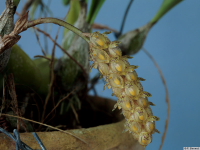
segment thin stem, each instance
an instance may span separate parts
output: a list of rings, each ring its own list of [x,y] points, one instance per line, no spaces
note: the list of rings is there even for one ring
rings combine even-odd
[[[65,54],[79,66],[82,70],[84,74],[86,80],[88,77],[87,72],[81,64],[73,57],[61,46],[47,33],[44,31],[36,27],[33,27],[36,29],[40,32],[44,34],[49,37],[51,41],[57,45]]]
[[[44,109],[43,107],[44,111],[43,109],[42,119],[41,121],[42,121],[43,124],[44,120],[44,119],[46,111],[47,105],[52,95],[54,87],[55,76],[54,71],[55,56],[55,50],[56,46],[55,42],[53,48],[52,53],[50,67],[50,74],[51,72],[50,77],[51,82],[50,80],[49,90],[48,94],[45,100]],[[58,35],[57,33],[55,40],[56,41],[58,37]],[[59,32],[60,27],[58,30],[58,34]]]
[[[38,124],[40,124],[47,127],[51,128],[55,130],[57,130],[70,135],[76,138],[86,144],[88,144],[86,141],[72,133],[68,131],[59,129],[59,128],[54,127],[43,123],[38,122],[33,120],[18,116],[7,114],[3,114],[2,112],[2,116],[7,116],[21,119],[31,122]],[[1,129],[0,127],[0,131],[3,131]],[[11,137],[12,139],[14,138],[12,137]],[[15,138],[14,139],[15,141]]]
[[[72,90],[67,96],[66,96],[60,100],[59,101],[56,105],[46,117],[43,122],[47,119],[52,112],[59,106],[61,102],[65,100],[72,94],[73,94],[73,92],[77,89]]]
[[[39,24],[49,23],[53,23],[64,27],[70,30],[81,37],[88,42],[89,42],[89,39],[83,35],[83,32],[77,28],[66,22],[62,20],[56,18],[48,17],[46,18],[42,18],[32,21],[28,22],[28,23],[27,27],[29,28],[35,26]]]
[[[130,0],[130,1],[126,9],[123,19],[120,30],[118,33],[115,33],[116,38],[119,38],[117,37],[121,36],[122,33],[124,28],[125,23],[128,13],[129,10],[131,5],[134,0]]]
[[[43,48],[41,43],[40,40],[39,34],[37,32],[35,28],[34,31],[34,32],[36,36],[37,41],[39,45],[44,56],[48,55],[47,54]]]
[[[51,61],[51,58],[45,57],[47,56],[39,55],[35,55],[34,58],[40,57],[38,58],[44,58],[50,61]]]
[[[170,105],[170,101],[169,92],[167,84],[167,82],[162,71],[160,67],[151,54],[144,48],[143,49],[143,50],[147,55],[153,62],[156,67],[158,70],[160,75],[165,88],[166,96],[166,102],[168,107],[167,112],[167,118],[165,126],[165,130],[162,137],[162,142],[160,146],[159,150],[162,150],[162,148],[164,144],[168,130],[170,118],[170,109],[171,111]]]

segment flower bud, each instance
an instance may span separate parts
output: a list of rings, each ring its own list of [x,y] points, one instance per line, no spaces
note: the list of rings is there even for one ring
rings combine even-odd
[[[140,91],[143,91],[144,90],[142,85],[140,81],[135,81],[136,86],[138,87]]]
[[[138,100],[138,104],[140,107],[144,107],[145,108],[149,106],[149,102],[147,98],[148,97],[140,97]]]
[[[147,121],[145,124],[145,128],[148,133],[154,133],[155,129],[155,121]]]
[[[122,110],[122,114],[123,114],[126,120],[135,120],[131,117],[133,117],[133,113],[130,111]]]
[[[138,96],[139,92],[139,91],[138,87],[134,84],[130,85],[126,85],[125,87],[125,91],[128,96]]]
[[[146,121],[147,117],[147,113],[146,112],[144,109],[145,108],[140,107],[136,107],[134,114],[134,118],[136,122],[142,122]]]
[[[133,122],[129,122],[129,125],[128,123],[130,131],[134,132],[135,133],[140,133],[142,130],[141,124],[140,124],[136,122],[132,121]]]
[[[98,66],[99,67],[99,71],[100,71],[102,75],[108,75],[110,73],[110,69],[108,65],[104,63],[99,63]]]
[[[122,52],[120,48],[118,47],[114,47],[116,48],[110,48],[108,49],[111,56],[113,57],[117,57],[117,58],[122,56]]]
[[[133,103],[132,103],[130,98],[126,96],[124,98],[120,99],[120,105],[122,108],[123,109],[129,111],[127,110],[131,111],[133,108]]]
[[[118,41],[112,41],[109,46],[109,48],[114,48],[118,47],[118,45],[122,42]]]
[[[110,66],[112,71],[116,73],[120,73],[119,74],[123,72],[125,69],[125,65],[123,61],[121,60],[117,61],[111,61]]]
[[[127,77],[125,78],[129,81],[136,81],[138,77],[138,76],[135,70],[132,72],[128,72],[125,77]]]
[[[121,97],[123,91],[122,88],[117,88],[113,87],[112,89],[114,93],[115,96],[120,97]]]
[[[123,79],[120,75],[116,74],[110,74],[109,78],[110,84],[112,87],[121,88],[125,87],[124,86],[124,82]]]
[[[99,48],[104,49],[108,48],[110,41],[106,35],[102,34],[99,33],[99,32],[95,32],[91,34],[90,38],[90,42],[95,46]]]
[[[93,49],[92,54],[93,59],[94,59],[99,63],[109,63],[110,59],[109,60],[109,55],[103,50],[97,49]]]
[[[147,111],[147,116],[149,117],[153,115],[151,107],[147,106],[149,107],[145,108],[146,113]]]
[[[141,132],[139,135],[139,137],[138,142],[143,146],[147,146],[150,142],[151,144],[152,138],[151,134],[150,134],[146,132]]]

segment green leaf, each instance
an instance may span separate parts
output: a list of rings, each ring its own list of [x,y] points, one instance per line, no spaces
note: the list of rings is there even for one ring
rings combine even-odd
[[[62,44],[64,49],[75,59],[87,70],[89,70],[88,68],[89,64],[89,60],[88,62],[89,57],[88,53],[89,47],[88,43],[79,36],[75,34],[72,32],[67,32],[64,36]],[[77,80],[80,79],[80,76],[83,76],[83,72],[81,68],[70,58],[65,54],[60,60],[62,65],[58,68],[61,68],[59,72],[63,85],[66,89],[70,89],[76,85],[77,83],[79,84],[81,83]],[[90,30],[88,25],[86,22],[86,13],[87,13],[85,5],[81,5],[81,10],[80,14],[78,18],[74,24],[74,26],[84,32],[89,32]]]
[[[69,6],[70,1],[71,0],[62,0],[63,4],[67,6],[68,4]]]
[[[39,11],[40,9],[39,16],[40,17],[45,16],[46,18],[46,14],[51,15],[49,16],[53,16],[53,14],[49,7],[49,5],[44,3],[43,0],[34,0],[33,4],[31,5],[31,9],[30,13],[29,13],[32,20],[35,18],[35,15],[39,7],[40,8]]]
[[[38,58],[33,60],[40,72],[42,80],[42,85],[40,87],[39,92],[44,95],[47,95],[50,81],[50,61],[44,58]],[[55,58],[55,62],[57,61]],[[48,57],[51,58],[51,56]]]
[[[148,23],[148,24],[142,27],[132,31],[128,32],[124,34],[120,37],[119,36],[119,41],[121,42],[120,46],[123,52],[123,54],[127,55],[131,55],[136,53],[142,48],[148,34],[148,33],[152,26],[152,23]]]
[[[16,85],[17,85],[18,89],[19,87],[22,91],[26,91],[32,89],[38,92],[43,85],[43,79],[41,75],[40,71],[32,59],[17,45],[14,45],[12,48],[12,53],[11,51],[10,59],[6,68],[6,70],[5,68],[7,74],[13,73]],[[46,89],[48,86],[49,85],[46,85]]]
[[[19,2],[21,1],[19,0],[13,0],[14,6],[18,6]]]
[[[31,19],[34,19],[35,14],[41,2],[41,0],[35,0],[32,5],[31,8],[30,15]]]
[[[106,0],[92,0],[92,2],[88,16],[87,21],[89,24],[93,24],[101,8],[105,1]]]
[[[152,20],[151,22],[146,25],[135,30],[131,31],[127,33],[126,33],[120,37],[119,38],[119,39],[121,42],[120,46],[122,50],[125,55],[131,55],[137,53],[143,46],[147,36],[150,30],[155,23],[166,13],[172,8],[180,2],[184,0],[164,0],[162,5],[160,9],[156,15]]]
[[[66,22],[68,22],[70,24],[74,25],[78,18],[80,13],[81,6],[80,5],[80,1],[78,0],[71,0],[70,3],[70,9],[67,16]],[[65,34],[70,30],[66,29],[65,29],[65,33],[63,34]]]
[[[152,19],[151,23],[155,24],[160,19],[170,10],[175,6],[182,1],[184,0],[164,0],[162,5],[160,9],[154,18]]]

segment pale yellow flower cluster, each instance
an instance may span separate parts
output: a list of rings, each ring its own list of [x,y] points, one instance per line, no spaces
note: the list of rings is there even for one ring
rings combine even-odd
[[[138,66],[130,65],[128,59],[132,57],[128,56],[122,56],[122,51],[118,46],[119,42],[115,41],[111,42],[106,35],[107,33],[102,34],[98,32],[90,34],[89,39],[90,37],[90,57],[93,62],[92,68],[98,68],[107,83],[104,87],[112,88],[113,92],[113,95],[117,96],[118,100],[114,108],[122,109],[122,112],[126,120],[125,127],[125,131],[128,131],[133,134],[134,138],[138,140],[138,141],[142,146],[146,146],[152,142],[152,134],[156,132],[160,132],[156,129],[155,121],[159,121],[159,118],[153,115],[150,105],[154,105],[153,103],[148,101],[148,97],[152,96],[151,94],[143,90],[143,87],[140,81],[144,81],[145,79],[138,77],[138,76],[135,70]]]

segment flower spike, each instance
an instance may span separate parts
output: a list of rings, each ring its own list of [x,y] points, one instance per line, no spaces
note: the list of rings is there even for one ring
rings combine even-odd
[[[125,131],[129,131],[133,136],[142,146],[146,146],[152,142],[152,135],[156,132],[160,132],[156,129],[156,125],[155,121],[157,121],[160,119],[158,117],[154,116],[150,105],[156,105],[149,101],[148,102],[148,97],[152,96],[150,93],[143,90],[143,87],[140,81],[145,81],[145,79],[138,76],[137,72],[135,70],[139,66],[131,65],[127,60],[133,57],[129,56],[122,56],[122,50],[117,46],[121,43],[117,41],[110,41],[107,35],[110,32],[106,32],[102,34],[98,32],[94,32],[89,35],[87,35],[90,40],[89,45],[90,43],[90,52],[91,60],[94,61],[92,68],[98,68],[107,83],[105,84],[104,89],[107,87],[113,89],[113,94],[111,95],[118,97],[118,101],[114,106],[113,112],[117,108],[121,110],[126,120],[125,127]]]

